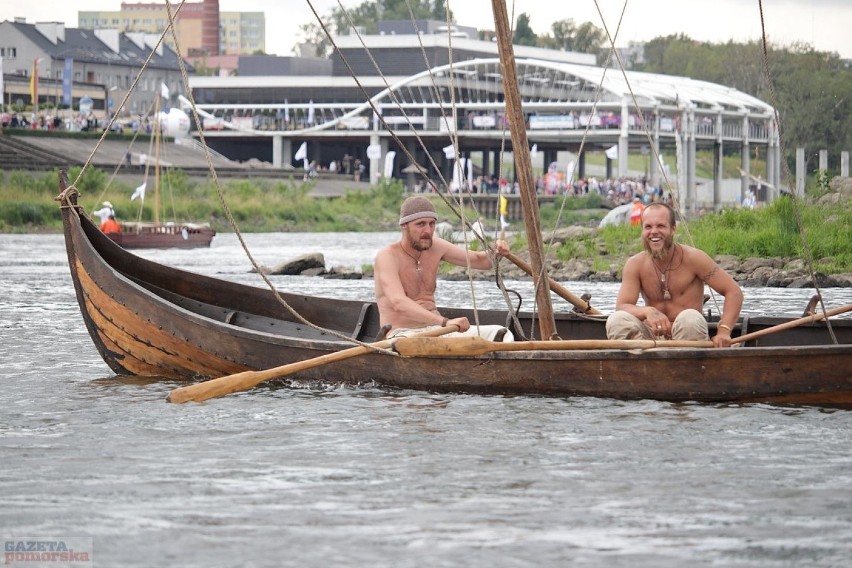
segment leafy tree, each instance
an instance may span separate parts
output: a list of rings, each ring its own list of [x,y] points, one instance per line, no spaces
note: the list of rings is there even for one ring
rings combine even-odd
[[[598,53],[601,49],[606,39],[606,35],[603,29],[597,27],[590,22],[583,22],[576,30],[573,47],[573,51],[584,53]]]
[[[777,107],[783,129],[782,133],[788,164],[794,164],[796,147],[805,147],[809,169],[816,169],[820,148],[829,151],[829,167],[837,169],[840,152],[852,147],[852,104],[849,94],[852,90],[852,71],[837,54],[816,51],[809,45],[797,44],[787,47],[767,45],[765,63],[763,46],[760,42],[714,44],[697,42],[682,34],[656,38],[645,44],[645,63],[638,70],[688,77],[723,84],[752,95]],[[770,76],[774,89],[770,90]]]
[[[331,35],[340,33],[353,27],[363,28],[368,35],[378,33],[378,20],[399,20],[426,19],[447,21],[447,13],[445,3],[441,0],[368,0],[355,7],[347,9],[335,8],[321,19]],[[325,32],[316,21],[299,26],[305,43],[317,45],[316,54],[321,57],[330,55],[332,46]]]
[[[574,51],[574,42],[577,26],[572,18],[555,21],[551,25],[551,30],[553,34],[553,48],[568,51]]]
[[[538,42],[538,39],[535,33],[530,26],[530,16],[526,13],[521,13],[517,18],[513,38],[513,42],[515,45],[536,46]]]

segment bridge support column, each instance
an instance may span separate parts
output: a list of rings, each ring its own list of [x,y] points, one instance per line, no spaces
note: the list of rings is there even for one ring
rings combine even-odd
[[[367,180],[370,185],[375,184],[381,175],[381,160],[384,155],[387,146],[386,143],[382,146],[378,134],[372,134],[370,137],[370,146],[373,147],[377,145],[382,149],[378,157],[368,157],[369,161],[369,175]]]
[[[743,118],[743,139],[741,157],[741,168],[742,172],[741,177],[741,187],[740,204],[744,202],[749,187],[750,161],[750,148],[748,115],[746,113]]]
[[[653,128],[652,143],[649,168],[649,176],[650,184],[654,187],[662,187],[660,157],[660,117],[659,106],[654,111],[654,119],[653,124],[649,126]]]
[[[273,151],[272,149],[273,167],[278,168],[282,168],[286,164],[290,164],[292,161],[292,142],[290,138],[284,139],[281,135],[277,135],[272,138]]]
[[[627,177],[629,173],[629,99],[625,96],[622,101],[620,133],[618,145],[618,177]]]
[[[792,189],[797,197],[803,197],[805,188],[806,173],[805,148],[800,146],[796,151],[795,158],[796,156],[795,188]]]

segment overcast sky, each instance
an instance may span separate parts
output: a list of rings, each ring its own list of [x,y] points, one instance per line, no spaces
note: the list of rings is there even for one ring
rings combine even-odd
[[[594,0],[574,0],[570,2],[555,2],[551,0],[515,0],[515,16],[522,12],[529,14],[532,30],[538,34],[549,32],[552,21],[571,18],[577,23],[589,21],[601,28],[604,21],[614,35],[621,12],[627,4],[616,45],[623,46],[629,41],[645,41],[658,36],[683,33],[697,40],[714,42],[759,40],[761,36],[760,2],[756,0],[609,0],[598,0],[603,20]],[[784,45],[800,42],[810,44],[819,50],[837,52],[843,57],[852,59],[852,41],[849,37],[849,29],[852,25],[852,0],[762,0],[767,36],[771,42]],[[220,0],[220,9],[224,11],[263,11],[266,15],[266,52],[292,56],[292,47],[299,39],[299,25],[315,22],[307,0]],[[69,27],[77,27],[77,10],[120,10],[121,0],[85,0],[57,2],[46,0],[0,0],[0,19],[26,18],[28,24],[40,21],[62,21]],[[450,0],[450,6],[459,24],[484,29],[494,29],[490,0]],[[310,0],[320,16],[325,16],[338,6],[337,0]],[[348,8],[360,5],[363,0],[341,0],[342,5]],[[507,5],[511,16],[514,3],[510,0]]]

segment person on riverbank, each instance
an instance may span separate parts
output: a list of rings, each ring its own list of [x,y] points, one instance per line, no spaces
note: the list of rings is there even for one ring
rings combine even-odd
[[[449,335],[478,335],[496,341],[513,341],[513,334],[504,327],[495,325],[472,327],[467,317],[447,318],[438,311],[434,298],[437,285],[437,274],[440,262],[444,261],[460,266],[470,265],[474,269],[486,270],[493,267],[493,254],[504,256],[509,253],[508,245],[503,241],[496,241],[495,252],[466,250],[435,235],[437,217],[434,205],[424,196],[413,196],[406,199],[401,206],[399,224],[401,228],[401,240],[381,249],[376,256],[374,266],[375,290],[382,325],[390,325],[388,337],[398,336],[421,332],[437,327],[457,325],[460,331]]]
[[[624,267],[621,286],[616,301],[616,311],[607,318],[606,329],[608,339],[646,339],[707,340],[709,336],[707,323],[702,313],[705,284],[724,297],[724,304],[716,335],[712,339],[715,348],[731,346],[731,332],[738,319],[743,302],[743,294],[739,285],[704,251],[674,242],[676,215],[673,209],[663,203],[652,203],[647,206],[642,215],[642,239],[645,250],[629,258]],[[644,307],[637,304],[640,293],[644,301]]]

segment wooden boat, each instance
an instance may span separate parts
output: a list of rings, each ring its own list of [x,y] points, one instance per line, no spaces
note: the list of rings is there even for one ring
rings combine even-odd
[[[209,247],[216,233],[207,223],[185,223],[160,220],[160,173],[161,165],[160,150],[164,142],[162,135],[164,121],[168,121],[167,115],[160,112],[159,97],[157,97],[154,116],[159,117],[154,121],[154,135],[151,140],[152,145],[156,147],[154,154],[154,221],[121,222],[121,233],[112,232],[107,234],[111,239],[124,248],[131,249],[172,248],[192,248]],[[145,185],[147,185],[150,163],[145,163]],[[144,199],[144,190],[140,204],[141,215],[141,204]]]
[[[580,396],[710,402],[766,402],[842,406],[852,405],[852,319],[832,319],[831,327],[840,344],[832,344],[826,322],[810,323],[771,333],[732,348],[584,349],[497,351],[476,355],[402,357],[374,351],[292,374],[289,379],[355,384],[371,384],[439,392],[563,396]],[[244,285],[181,270],[138,257],[107,238],[77,204],[76,188],[60,194],[69,265],[83,319],[101,356],[115,373],[191,381],[290,364],[352,348],[354,344],[295,321],[268,289]],[[281,293],[281,297],[310,322],[361,341],[371,342],[380,331],[377,306],[373,303]],[[558,312],[554,317],[560,338],[573,340],[605,340],[605,317]],[[765,330],[790,320],[784,318],[743,316],[734,335]],[[482,324],[505,324],[509,320],[504,310],[479,310]],[[534,313],[518,313],[521,327],[529,331]],[[473,315],[469,310],[441,308],[448,316]],[[712,328],[718,318],[710,318]]]
[[[216,232],[206,224],[184,223],[164,223],[126,222],[121,224],[121,233],[107,233],[108,237],[122,247],[129,249],[152,248],[190,248],[209,247]]]

